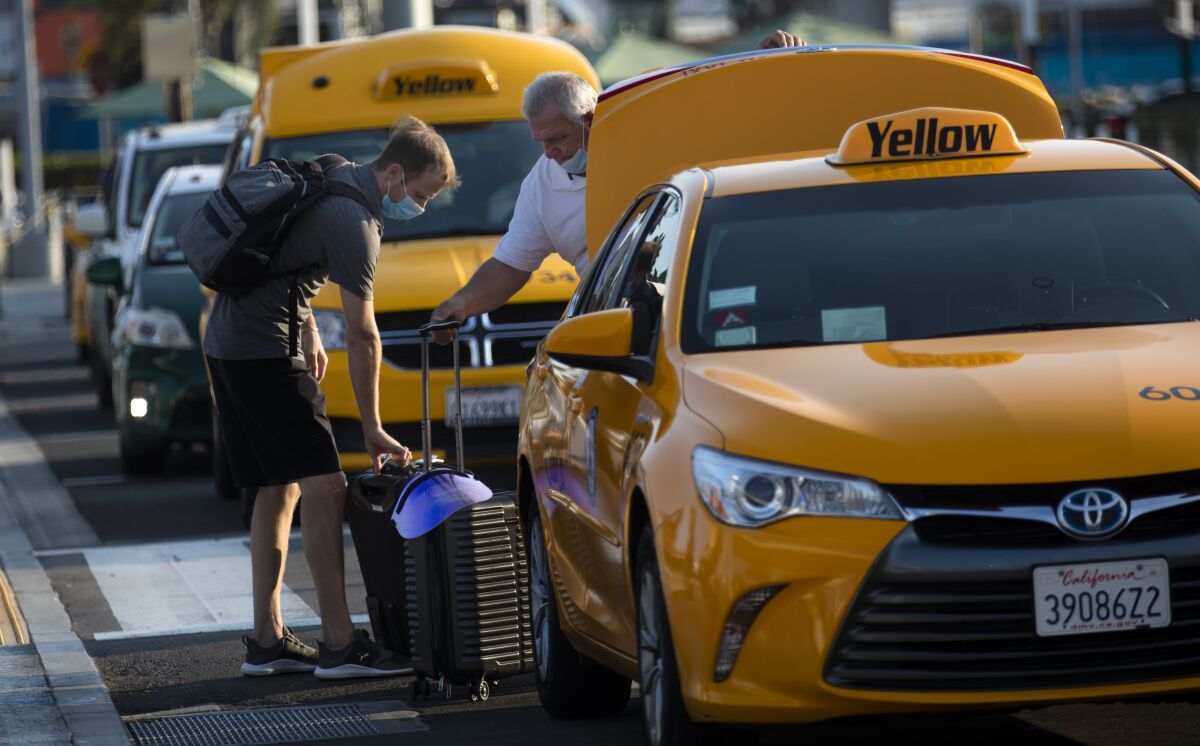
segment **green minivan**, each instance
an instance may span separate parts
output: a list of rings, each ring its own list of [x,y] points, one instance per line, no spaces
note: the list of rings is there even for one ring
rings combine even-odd
[[[168,449],[212,444],[210,396],[198,329],[199,314],[203,299],[197,279],[185,262],[175,234],[198,211],[209,194],[219,186],[220,166],[202,165],[170,168],[161,178],[150,203],[138,241],[138,252],[129,286],[125,289],[120,259],[114,256],[95,261],[87,270],[90,283],[117,285],[120,297],[112,332],[112,387],[122,470],[128,474],[148,473],[162,470]]]

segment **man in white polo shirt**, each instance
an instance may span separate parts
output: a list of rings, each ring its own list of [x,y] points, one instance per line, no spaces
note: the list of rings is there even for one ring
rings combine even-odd
[[[493,256],[482,264],[464,287],[434,310],[432,320],[456,319],[460,321],[501,307],[522,287],[550,253],[557,253],[573,265],[581,278],[588,261],[585,233],[585,204],[587,136],[597,101],[597,92],[586,80],[570,72],[553,72],[539,75],[526,89],[522,108],[534,140],[542,144],[545,158],[540,157],[522,183],[507,233],[500,239]],[[435,334],[435,341],[446,343],[453,337],[449,331]]]
[[[534,140],[542,144],[545,157],[539,159],[523,181],[507,232],[499,241],[493,256],[481,265],[463,288],[438,306],[432,314],[432,321],[454,319],[465,322],[467,318],[499,308],[524,286],[548,255],[555,252],[572,264],[581,279],[589,261],[585,232],[585,197],[588,135],[597,101],[597,91],[582,77],[565,71],[540,74],[525,90],[522,109]],[[762,41],[760,49],[805,45],[802,39],[778,29]],[[444,345],[453,338],[453,331],[435,332],[434,340]]]

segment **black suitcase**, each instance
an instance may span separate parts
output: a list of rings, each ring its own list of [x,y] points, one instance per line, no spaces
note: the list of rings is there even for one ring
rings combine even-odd
[[[387,469],[379,476],[369,472],[355,477],[351,485],[351,527],[367,591],[367,604],[376,638],[385,646],[409,657],[416,675],[413,697],[429,696],[431,678],[446,697],[452,696],[454,685],[467,685],[472,700],[486,700],[500,678],[532,672],[534,665],[527,562],[515,496],[511,491],[497,492],[489,499],[460,509],[433,530],[406,542],[392,525],[391,516],[407,481],[421,474],[426,467],[420,462],[404,469]],[[428,370],[428,336],[437,329],[454,327],[458,322],[442,322],[422,327],[423,454],[431,455]],[[461,388],[458,350],[455,344],[454,377],[458,409],[455,420],[458,472],[464,473],[461,419]]]
[[[396,530],[391,517],[401,488],[417,471],[411,466],[402,468],[387,463],[379,476],[370,471],[355,476],[350,480],[346,514],[365,587],[367,609],[376,641],[384,647],[407,657],[409,652],[406,602],[407,588],[401,562],[405,552],[405,542]]]

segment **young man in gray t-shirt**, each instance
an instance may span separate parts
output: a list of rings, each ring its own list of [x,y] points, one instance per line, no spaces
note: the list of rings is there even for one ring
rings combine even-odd
[[[311,300],[328,279],[340,286],[351,380],[361,416],[366,448],[377,472],[386,453],[407,464],[412,454],[383,430],[378,409],[378,386],[381,344],[374,317],[372,287],[380,247],[382,216],[407,220],[423,213],[426,203],[442,190],[457,184],[456,171],[446,143],[431,127],[410,116],[397,122],[381,155],[371,165],[345,164],[329,167],[328,178],[358,189],[371,209],[351,197],[330,194],[298,218],[274,261],[274,274],[297,273],[270,280],[241,296],[216,295],[203,342],[221,431],[235,481],[241,487],[258,489],[251,525],[254,622],[253,636],[243,638],[248,650],[241,671],[248,676],[312,670],[320,678],[401,675],[407,666],[353,628],[345,597],[342,533],[343,507],[346,485],[318,382],[323,378],[327,359],[310,307]],[[305,555],[312,572],[322,621],[322,639],[317,650],[299,641],[284,624],[279,601],[292,515],[300,495]],[[299,356],[290,356],[290,315],[295,281],[300,329]]]

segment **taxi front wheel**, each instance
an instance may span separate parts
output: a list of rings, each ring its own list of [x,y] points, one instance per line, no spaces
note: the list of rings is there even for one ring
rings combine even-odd
[[[649,746],[677,746],[720,743],[721,737],[715,726],[698,724],[691,720],[683,701],[680,676],[667,615],[655,550],[652,529],[647,526],[643,531],[638,544],[635,568],[637,608],[638,656],[645,740]]]
[[[615,715],[623,710],[630,696],[630,680],[584,657],[575,650],[561,629],[554,588],[551,582],[547,550],[539,511],[535,505],[530,512],[527,533],[531,611],[534,638],[535,676],[539,698],[545,710],[553,717],[569,719]]]

